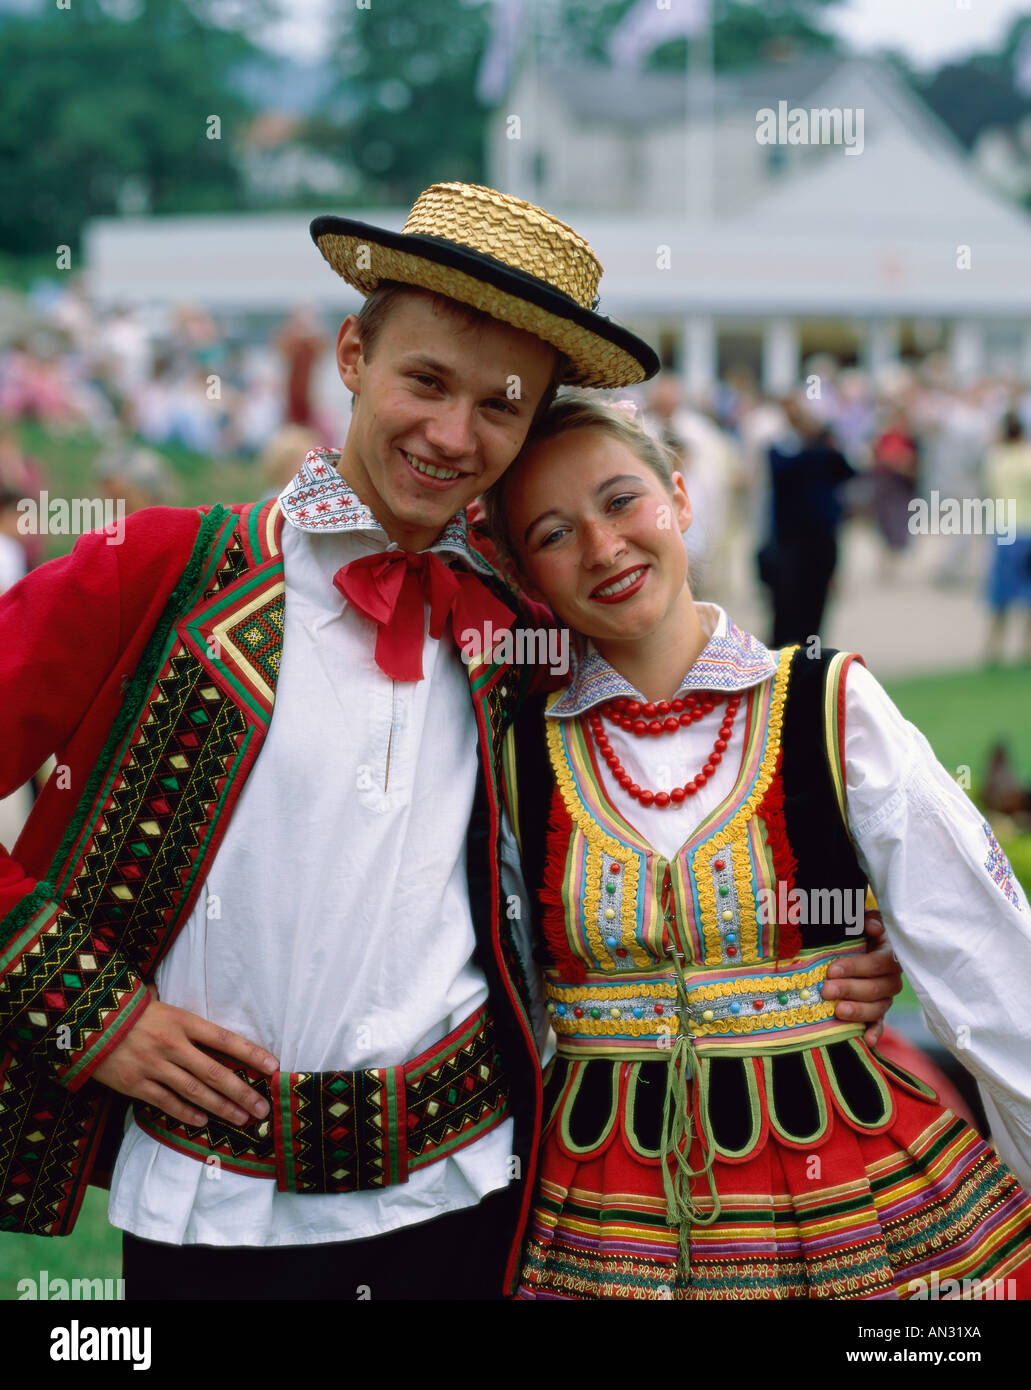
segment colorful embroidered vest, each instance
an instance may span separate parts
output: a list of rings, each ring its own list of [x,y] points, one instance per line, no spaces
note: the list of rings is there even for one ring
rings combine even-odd
[[[631,1143],[641,1153],[657,1157],[662,1091],[659,1073],[677,1036],[688,1036],[697,1062],[698,1098],[714,1148],[726,1157],[751,1154],[769,1124],[796,1141],[811,1143],[827,1131],[824,1077],[846,1116],[864,1127],[888,1123],[889,1094],[866,1048],[854,1042],[864,1027],[835,1020],[833,1003],[820,997],[828,966],[839,957],[864,951],[863,908],[866,884],[844,821],[842,752],[844,680],[851,655],[828,652],[814,661],[800,647],[782,650],[774,677],[748,691],[743,759],[731,794],[703,821],[671,861],[656,853],[606,797],[592,744],[580,719],[545,719],[543,701],[531,701],[517,721],[515,761],[521,844],[527,880],[539,903],[540,949],[558,1054],[547,1088],[572,1153],[596,1149],[616,1123],[617,1067],[588,1067],[587,1062],[637,1063],[626,1097]],[[528,811],[549,806],[549,817]]]

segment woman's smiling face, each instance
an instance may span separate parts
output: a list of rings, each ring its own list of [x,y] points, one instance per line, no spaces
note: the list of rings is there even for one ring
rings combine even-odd
[[[670,493],[656,473],[623,443],[599,429],[585,425],[544,440],[519,461],[504,493],[509,535],[527,585],[552,608],[561,621],[598,642],[622,642],[647,636],[681,616],[681,607],[691,603],[682,533],[690,524],[691,510],[682,476],[675,472]]]

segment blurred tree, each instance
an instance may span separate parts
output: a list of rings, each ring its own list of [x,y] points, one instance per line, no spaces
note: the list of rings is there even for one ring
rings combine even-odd
[[[923,97],[969,149],[985,126],[1013,127],[1029,114],[1031,93],[1031,16],[1023,15],[1013,21],[999,51],[971,55],[962,62],[946,64],[927,78],[914,80]]]
[[[970,148],[983,128],[988,125],[1011,126],[1028,113],[1028,98],[1015,91],[1012,68],[1003,55],[977,55],[958,63],[948,63],[926,80],[916,80],[916,86],[926,101],[966,147]]]
[[[837,35],[819,27],[818,18],[821,11],[840,4],[843,0],[765,0],[761,3],[752,4],[737,0],[713,0],[713,62],[716,70],[728,70],[752,66],[770,58],[776,53],[804,55],[812,53],[833,53],[842,51],[843,46]],[[650,67],[683,69],[686,57],[684,39],[661,46],[653,52]]]
[[[790,43],[799,53],[834,52],[842,48],[837,36],[819,27],[818,14],[840,4],[844,0],[757,0],[757,4],[738,0],[711,0],[714,66],[718,70],[745,67],[764,61],[774,47]],[[562,12],[562,22],[566,43],[584,59],[606,62],[608,41],[616,26],[640,0],[557,0]],[[684,69],[687,39],[679,38],[654,48],[647,61],[648,67]]]
[[[233,18],[236,6],[226,0],[75,0],[69,9],[50,7],[38,16],[0,18],[5,77],[0,89],[0,246],[10,253],[35,255],[65,243],[77,249],[81,226],[89,217],[120,212],[178,212],[239,207],[244,197],[235,160],[238,130],[250,107],[233,91],[229,77],[236,65],[256,51],[246,34],[215,27],[223,17]],[[273,0],[248,0],[249,23],[265,22],[279,11]],[[209,138],[212,116],[221,120],[221,139]]]
[[[439,180],[483,181],[483,108],[476,95],[476,77],[489,33],[491,6],[487,0],[370,0],[368,7],[341,6],[335,56],[340,77],[337,95],[344,90],[361,104],[359,112],[342,134],[316,121],[309,126],[308,142],[339,151],[342,137],[347,144],[347,154],[365,181],[355,201],[411,202],[426,185]]]

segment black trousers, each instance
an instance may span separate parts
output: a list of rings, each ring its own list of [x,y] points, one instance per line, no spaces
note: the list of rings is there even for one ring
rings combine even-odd
[[[123,1232],[123,1272],[126,1301],[159,1300],[462,1300],[479,1301],[503,1299],[503,1276],[517,1222],[521,1185],[515,1184],[505,1191],[491,1194],[476,1206],[364,1240],[298,1246],[250,1247],[179,1246],[150,1241]]]
[[[771,645],[775,650],[793,643],[805,644],[811,637],[820,634],[828,591],[837,563],[837,546],[834,534],[815,530],[811,535],[779,542],[776,546],[766,581],[771,585],[773,606],[773,629]]]

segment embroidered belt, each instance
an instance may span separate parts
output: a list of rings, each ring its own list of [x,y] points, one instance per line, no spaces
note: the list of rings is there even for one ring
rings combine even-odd
[[[508,1086],[494,1042],[492,1021],[485,1005],[438,1044],[401,1066],[356,1071],[260,1073],[210,1049],[206,1049],[263,1095],[271,1108],[267,1119],[237,1126],[213,1117],[202,1127],[191,1127],[140,1101],[133,1106],[136,1123],[155,1140],[213,1167],[256,1177],[275,1179],[278,1190],[302,1193],[346,1192],[377,1189],[406,1182],[410,1174],[467,1146],[500,1124],[508,1114]]]
[[[560,1055],[575,1057],[599,1056],[629,1060],[655,1056],[655,1048],[669,1048],[676,1036],[688,1036],[699,1051],[727,1048],[755,1051],[787,1045],[802,1046],[810,1039],[822,1042],[863,1032],[862,1025],[844,1024],[834,1018],[835,1002],[822,1000],[821,991],[830,965],[844,956],[866,952],[864,939],[800,954],[773,971],[769,961],[746,966],[684,970],[686,1008],[679,996],[674,971],[635,972],[633,979],[621,984],[619,975],[594,976],[579,984],[565,986],[546,980],[547,1006]]]

